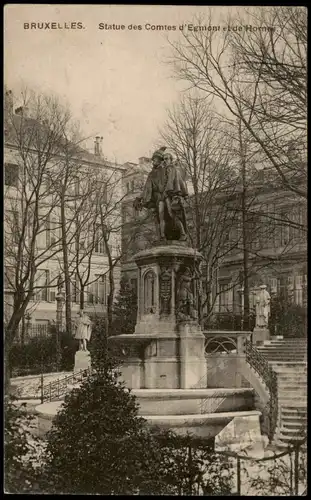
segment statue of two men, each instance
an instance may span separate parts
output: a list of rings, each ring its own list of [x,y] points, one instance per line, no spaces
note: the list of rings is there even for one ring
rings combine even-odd
[[[152,157],[153,169],[149,174],[143,190],[142,197],[135,200],[134,204],[135,208],[140,209],[144,207],[152,210],[155,216],[160,241],[171,240],[176,240],[185,241],[187,237],[187,230],[185,210],[183,204],[184,198],[188,196],[187,186],[178,169],[174,163],[172,154],[166,151],[167,147],[163,147],[154,152]]]

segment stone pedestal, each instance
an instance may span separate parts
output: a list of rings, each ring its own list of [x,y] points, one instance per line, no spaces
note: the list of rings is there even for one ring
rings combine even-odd
[[[91,359],[89,351],[80,351],[80,350],[76,352],[75,357],[74,372],[77,372],[83,370],[89,369],[91,366]]]
[[[182,389],[206,387],[206,363],[204,346],[205,338],[196,319],[197,315],[196,304],[197,299],[195,281],[199,264],[202,257],[196,250],[181,243],[175,243],[156,247],[140,252],[133,257],[138,267],[138,309],[135,333],[131,335],[123,335],[111,338],[110,342],[118,342],[125,352],[125,361],[122,368],[122,376],[127,386],[132,388],[159,389]]]
[[[195,323],[183,323],[179,325],[180,345],[180,388],[184,389],[195,388],[207,388],[207,370],[205,352],[205,337],[201,331],[200,327]]]
[[[264,343],[264,341],[269,340],[270,338],[270,333],[268,328],[263,328],[255,327],[253,331],[252,338],[253,344],[256,345],[260,345]]]

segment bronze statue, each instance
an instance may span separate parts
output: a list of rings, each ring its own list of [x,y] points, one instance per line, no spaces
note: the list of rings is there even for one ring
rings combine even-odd
[[[182,275],[180,276],[179,281],[179,285],[177,291],[177,319],[181,321],[192,320],[196,320],[198,315],[197,314],[195,298],[192,290],[192,286],[193,276],[190,269],[186,268]]]
[[[142,197],[135,200],[134,204],[135,208],[140,209],[144,207],[153,211],[155,216],[160,241],[169,240],[186,240],[187,236],[186,218],[183,203],[183,199],[188,196],[187,187],[178,169],[174,164],[172,155],[168,152],[165,153],[166,147],[162,147],[154,153],[152,157],[153,169],[149,174],[143,190]]]

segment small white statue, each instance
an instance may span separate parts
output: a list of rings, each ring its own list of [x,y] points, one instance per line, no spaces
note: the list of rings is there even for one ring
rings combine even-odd
[[[85,314],[83,310],[82,309],[79,313],[79,317],[76,323],[76,327],[75,338],[79,340],[79,350],[82,351],[87,351],[87,343],[90,339],[91,335],[91,327],[92,323],[88,315]]]
[[[268,323],[270,312],[270,300],[271,298],[269,293],[266,285],[261,285],[259,293],[256,296],[256,327],[263,328],[268,328]]]

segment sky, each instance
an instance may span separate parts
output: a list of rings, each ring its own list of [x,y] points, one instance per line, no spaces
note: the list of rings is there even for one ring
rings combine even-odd
[[[173,41],[179,38],[179,24],[189,23],[208,7],[200,6],[105,5],[65,5],[5,4],[4,50],[5,63],[4,76],[5,84],[17,97],[23,85],[38,92],[56,94],[69,104],[74,117],[80,121],[84,137],[88,137],[87,146],[91,149],[96,135],[103,136],[103,152],[107,159],[121,163],[129,161],[136,162],[140,156],[150,156],[158,142],[158,130],[164,124],[168,109],[177,103],[185,85],[174,78],[171,67],[165,63],[170,53],[169,40]],[[218,25],[230,7],[213,7],[213,24]],[[59,24],[82,23],[84,29],[50,29],[52,21]],[[178,26],[176,31],[162,31],[146,29],[146,24]],[[99,30],[99,23],[125,25],[125,30]],[[27,23],[50,23],[47,29],[26,29]],[[142,26],[142,30],[128,29],[133,24]]]

